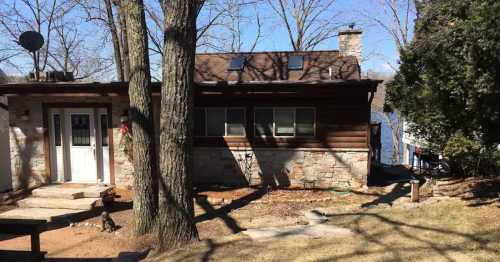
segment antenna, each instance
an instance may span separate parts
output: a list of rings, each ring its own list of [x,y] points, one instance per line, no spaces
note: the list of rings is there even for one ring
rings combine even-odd
[[[33,57],[35,70],[35,78],[38,82],[39,78],[39,71],[38,60],[36,55],[36,51],[37,51],[42,47],[44,43],[44,39],[42,35],[38,32],[32,31],[26,31],[21,34],[19,38],[19,44],[28,51],[33,53]]]

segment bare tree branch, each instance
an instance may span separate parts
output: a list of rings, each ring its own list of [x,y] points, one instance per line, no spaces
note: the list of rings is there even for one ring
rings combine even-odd
[[[288,39],[293,50],[298,51],[313,50],[319,45],[332,38],[336,37],[338,29],[348,23],[335,23],[338,13],[334,12],[335,0],[267,0],[267,3],[278,17],[279,23],[283,25],[286,29]]]

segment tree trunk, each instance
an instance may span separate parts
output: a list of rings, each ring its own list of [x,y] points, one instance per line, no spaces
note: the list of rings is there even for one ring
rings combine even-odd
[[[119,11],[119,19],[121,31],[121,54],[123,70],[123,75],[124,81],[130,81],[130,68],[129,53],[128,35],[127,21],[126,23],[127,17],[127,13],[124,9],[126,8],[126,4],[129,0],[125,1],[121,0],[120,2]],[[147,33],[146,31],[146,35],[147,37]],[[136,1],[131,1],[134,2]]]
[[[164,0],[165,10],[165,22],[166,26],[163,65],[163,81],[161,97],[161,117],[160,124],[161,128],[160,145],[160,168],[158,238],[158,252],[174,247],[181,246],[189,242],[196,240],[198,236],[196,227],[193,220],[194,216],[192,193],[192,151],[193,91],[193,79],[195,52],[196,26],[196,13],[197,9],[196,0]]]
[[[152,102],[148,46],[148,42],[143,0],[129,0],[127,3],[121,6],[122,10],[127,16],[127,30],[129,45],[134,47],[129,54],[130,58],[131,72],[129,86],[130,109],[132,126],[134,179],[134,190],[135,190],[133,207],[135,220],[135,231],[136,235],[142,235],[151,232],[155,224],[155,220],[157,212],[157,175],[154,139],[153,106]]]
[[[116,66],[116,69],[118,80],[122,82],[124,81],[123,70],[123,65],[121,56],[120,45],[120,40],[118,36],[116,25],[114,19],[112,7],[111,2],[111,0],[104,0],[106,7],[107,18],[107,22],[111,35],[113,46],[114,58]]]

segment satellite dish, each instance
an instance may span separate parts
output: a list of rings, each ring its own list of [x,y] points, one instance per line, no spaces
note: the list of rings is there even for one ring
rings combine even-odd
[[[40,33],[33,31],[27,31],[25,32],[24,32],[20,35],[19,40],[20,45],[26,49],[31,52],[34,52],[38,50],[42,47],[44,43],[44,39],[42,35]]]

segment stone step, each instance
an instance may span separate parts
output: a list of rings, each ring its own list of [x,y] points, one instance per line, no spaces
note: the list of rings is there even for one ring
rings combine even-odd
[[[107,186],[94,185],[86,187],[80,189],[83,193],[85,198],[100,198],[104,197],[112,191],[113,187]]]
[[[48,198],[28,197],[17,202],[18,206],[24,208],[49,208],[62,209],[85,210],[90,210],[96,205],[97,201],[102,200],[99,198],[84,198],[76,199],[70,200],[72,199],[52,198]]]
[[[47,198],[51,198],[72,199],[77,199],[82,198],[84,197],[84,193],[81,189],[71,188],[65,188],[50,186],[46,187],[43,187],[35,189],[31,192],[32,195],[36,197]]]
[[[49,222],[72,215],[74,215],[85,211],[80,210],[68,209],[61,209],[39,208],[16,208],[5,212],[0,213],[0,219],[37,219],[46,220]]]

